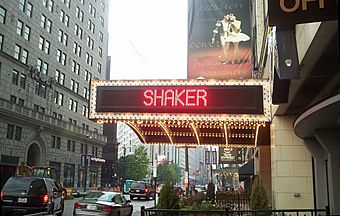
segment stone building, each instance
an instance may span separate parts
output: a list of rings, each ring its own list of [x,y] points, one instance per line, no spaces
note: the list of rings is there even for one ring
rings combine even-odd
[[[8,177],[15,174],[17,163],[24,162],[30,166],[56,166],[57,176],[65,186],[80,188],[84,187],[87,172],[87,180],[86,187],[99,186],[101,179],[102,149],[106,142],[106,138],[103,134],[102,126],[89,120],[88,115],[89,84],[92,79],[105,79],[107,56],[108,34],[108,0],[95,0],[91,1],[77,0],[44,0],[40,1],[26,0],[0,1],[0,150],[1,188]],[[88,155],[91,162],[86,173],[81,163],[81,155]]]

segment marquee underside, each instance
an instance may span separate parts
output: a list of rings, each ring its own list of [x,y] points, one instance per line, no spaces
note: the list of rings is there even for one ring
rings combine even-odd
[[[171,144],[180,147],[189,147],[204,146],[208,145],[224,147],[252,147],[269,144],[269,128],[271,116],[270,110],[269,87],[268,82],[264,81],[250,80],[237,81],[195,80],[176,80],[150,81],[91,81],[90,112],[89,118],[99,123],[104,123],[123,122],[133,129],[140,139],[145,144]],[[103,98],[99,87],[104,87],[110,90],[109,86],[127,88],[127,95],[130,89],[134,89],[134,94],[138,93],[135,87],[142,88],[158,87],[165,86],[173,89],[179,86],[183,86],[188,87],[197,86],[201,87],[208,86],[217,89],[221,86],[237,86],[238,88],[244,86],[261,86],[263,94],[259,99],[263,100],[263,114],[255,114],[249,113],[245,114],[225,113],[221,114],[215,113],[173,113],[169,112],[165,113],[158,112],[109,112],[97,111],[101,109],[101,104],[118,107],[120,109],[125,102],[114,104],[115,102],[105,100],[110,100],[107,93]],[[143,110],[148,111],[147,107],[136,107]],[[119,98],[124,101],[124,96]],[[103,106],[106,110],[110,109]],[[207,89],[208,94],[210,89]],[[239,98],[234,99],[239,101]]]

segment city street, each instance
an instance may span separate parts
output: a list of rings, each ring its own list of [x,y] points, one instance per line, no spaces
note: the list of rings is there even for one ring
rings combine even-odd
[[[139,199],[134,199],[133,201],[132,199],[133,209],[133,216],[138,216],[142,215],[140,213],[141,206],[145,206],[146,208],[153,207],[154,205],[154,200],[146,200],[142,199],[138,200]],[[72,216],[73,214],[73,207],[74,203],[83,198],[75,198],[73,199],[65,200],[65,207],[63,216]],[[124,196],[128,199],[129,199],[129,196],[127,195]]]

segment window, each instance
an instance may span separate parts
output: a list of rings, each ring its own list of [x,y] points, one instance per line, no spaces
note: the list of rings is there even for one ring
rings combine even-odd
[[[79,39],[82,39],[83,32],[82,34],[83,31],[82,28],[80,28],[76,23],[75,25],[74,32],[76,36],[78,36]]]
[[[19,10],[23,12],[25,11],[25,1],[27,0],[19,0]]]
[[[76,7],[76,15],[81,22],[83,22],[83,18],[84,16],[83,10],[82,12],[79,7]]]
[[[30,37],[31,28],[29,26],[25,25],[24,38],[25,40],[29,41]]]
[[[65,75],[66,74],[62,73],[58,70],[57,69],[55,74],[56,80],[59,84],[64,85]]]
[[[101,32],[99,32],[99,38],[101,43],[103,43],[103,33]]]
[[[58,48],[57,53],[57,61],[61,63],[62,65],[66,65],[66,63],[67,55],[60,50]]]
[[[17,23],[17,30],[16,31],[18,35],[22,36],[23,30],[23,22],[20,20],[18,20]]]
[[[40,82],[38,81],[36,81],[35,91],[35,95],[36,94],[40,96],[45,98],[46,96],[46,86]]]
[[[44,114],[45,112],[45,108],[44,107],[40,107],[40,112]]]
[[[17,126],[15,128],[15,140],[20,141],[21,140],[22,128]]]
[[[84,105],[83,104],[82,114],[83,116],[88,117],[88,107]]]
[[[83,89],[83,97],[87,99],[87,88],[85,86]]]
[[[56,148],[56,136],[53,136],[52,134],[51,139],[51,148]]]
[[[59,91],[55,91],[54,94],[54,102],[59,105],[62,106],[63,106],[63,94],[58,92]]]
[[[24,106],[24,99],[19,98],[18,103],[19,106]]]
[[[69,109],[70,110],[74,112],[77,112],[77,105],[78,105],[77,101],[74,100],[70,98]]]
[[[75,82],[72,78],[71,81],[70,88],[73,92],[74,90],[74,84]]]
[[[46,28],[47,32],[51,33],[52,29],[52,21],[49,19],[47,19]]]
[[[17,98],[16,96],[12,95],[10,97],[10,103],[15,104],[16,104]]]
[[[104,19],[101,15],[100,20],[100,24],[103,28],[104,26]]]
[[[84,77],[85,81],[90,82],[92,78],[92,74],[86,70],[85,69],[85,73]]]
[[[47,75],[48,73],[48,68],[49,64],[45,62],[44,61],[42,69],[42,73]]]
[[[98,61],[97,65],[97,69],[100,74],[102,71],[102,67],[100,63]]]
[[[79,45],[75,42],[74,41],[73,52],[79,57],[81,57],[81,46]]]
[[[68,37],[69,36],[65,33],[60,29],[59,28],[59,33],[58,40],[64,44],[66,47],[67,45]]]
[[[41,36],[40,35],[39,42],[39,49],[43,50],[46,54],[49,54],[50,47],[50,43],[47,39],[46,41],[45,38]]]
[[[69,17],[62,9],[60,12],[60,22],[61,22],[66,26],[68,27],[69,25]]]
[[[8,124],[7,127],[7,137],[6,135],[7,139],[13,139],[14,131],[14,125]]]
[[[1,23],[5,24],[6,16],[6,9],[1,6],[0,7],[0,23]]]
[[[20,74],[20,87],[24,89],[25,89],[26,85],[26,75],[22,74]]]
[[[2,50],[3,46],[3,35],[0,34],[0,50]]]
[[[80,65],[76,62],[73,60],[72,63],[72,71],[78,75],[79,75],[80,71]]]
[[[21,52],[21,46],[20,46],[16,44],[15,47],[14,58],[18,60],[19,60]]]
[[[45,28],[46,24],[46,17],[43,13],[41,16],[41,27],[44,28]]]
[[[25,64],[27,64],[28,53],[29,52],[25,49],[22,50],[21,62]]]
[[[85,0],[80,0],[80,2],[84,5],[85,4]]]
[[[70,8],[70,0],[62,0],[62,1],[66,6],[66,7]]]
[[[101,58],[102,58],[102,48],[100,47],[98,47],[98,53]]]
[[[35,104],[34,105],[33,110],[36,112],[40,111],[39,110],[39,105]]]
[[[88,28],[93,34],[95,31],[95,25],[89,18],[88,23]]]
[[[29,2],[27,3],[26,12],[27,16],[32,17],[33,9],[33,5]]]
[[[53,11],[54,2],[51,0],[49,0],[48,5],[48,9],[50,12],[54,12]]]
[[[42,61],[39,57],[37,60],[37,67],[38,71],[41,71],[42,65]]]
[[[95,19],[96,15],[96,10],[94,6],[90,3],[89,6],[89,12]]]
[[[91,37],[87,36],[87,46],[93,50],[94,42],[93,38],[92,40]]]
[[[93,57],[88,53],[86,53],[86,63],[91,66],[93,65]]]
[[[105,12],[105,4],[102,0],[101,4],[101,8],[102,12]]]
[[[19,76],[19,72],[15,70],[13,70],[12,73],[12,84],[18,85]]]

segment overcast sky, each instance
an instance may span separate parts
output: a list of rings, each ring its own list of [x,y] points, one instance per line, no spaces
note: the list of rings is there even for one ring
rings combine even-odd
[[[186,79],[187,73],[187,0],[182,0],[110,0],[109,23],[109,54],[111,57],[111,79],[119,80],[124,79]]]

